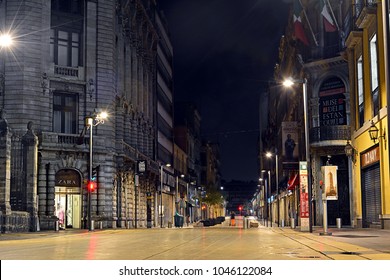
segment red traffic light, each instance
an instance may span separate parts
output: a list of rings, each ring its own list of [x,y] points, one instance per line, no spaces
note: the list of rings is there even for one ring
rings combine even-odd
[[[95,191],[97,187],[97,183],[93,181],[89,181],[87,185],[87,189],[89,192],[93,192]]]
[[[238,208],[240,212],[242,210],[242,206],[240,206]]]

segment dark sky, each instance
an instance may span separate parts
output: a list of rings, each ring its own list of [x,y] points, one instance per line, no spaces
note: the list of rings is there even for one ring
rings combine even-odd
[[[277,62],[279,41],[284,32],[287,22],[290,0],[159,0],[158,2],[168,21],[174,52],[174,95],[176,101],[192,101],[196,103],[201,115],[202,137],[209,140],[220,144],[222,178],[228,181],[233,180],[254,180],[258,179],[257,162],[257,141],[259,134],[259,101],[266,85],[268,80],[272,78],[274,66]]]

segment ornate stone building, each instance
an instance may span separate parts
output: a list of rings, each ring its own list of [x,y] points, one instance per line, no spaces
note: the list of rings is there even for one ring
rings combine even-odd
[[[12,46],[0,49],[0,71],[1,75],[0,98],[1,117],[0,122],[0,210],[2,232],[17,231],[55,229],[57,220],[63,228],[87,228],[89,214],[96,227],[109,228],[122,227],[155,227],[157,202],[156,186],[159,181],[159,168],[156,160],[156,60],[158,36],[155,26],[156,1],[136,0],[97,1],[81,0],[10,1],[4,0],[0,2],[0,33],[9,32],[14,41]],[[91,127],[86,124],[87,116],[95,119],[101,111],[107,111],[108,117],[104,123]],[[97,177],[97,189],[88,195],[86,186],[92,175]],[[138,169],[137,163],[146,163],[146,171]],[[91,149],[93,153],[92,167],[90,155]],[[91,142],[90,133],[91,128],[93,137]]]

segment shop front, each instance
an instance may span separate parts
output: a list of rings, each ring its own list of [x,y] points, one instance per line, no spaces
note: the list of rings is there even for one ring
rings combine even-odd
[[[381,196],[380,173],[380,157],[379,146],[377,146],[365,152],[361,156],[361,181],[362,203],[362,227],[380,227],[381,223],[380,219],[381,211]]]
[[[71,169],[62,169],[57,172],[55,176],[55,214],[58,219],[60,229],[73,228],[77,229],[81,228],[82,210],[82,198],[81,177],[79,173],[75,170]]]

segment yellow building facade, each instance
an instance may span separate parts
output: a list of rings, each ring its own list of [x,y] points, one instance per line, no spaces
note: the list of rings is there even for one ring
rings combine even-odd
[[[388,15],[386,2],[363,0],[361,1],[352,1],[354,5],[352,28],[347,37],[347,48],[351,89],[351,125],[351,143],[354,148],[354,152],[351,158],[352,166],[353,204],[354,217],[353,226],[360,227],[367,227],[390,228],[390,180],[388,128],[388,86],[387,52],[387,24],[384,16]],[[370,134],[377,130],[376,139]]]

